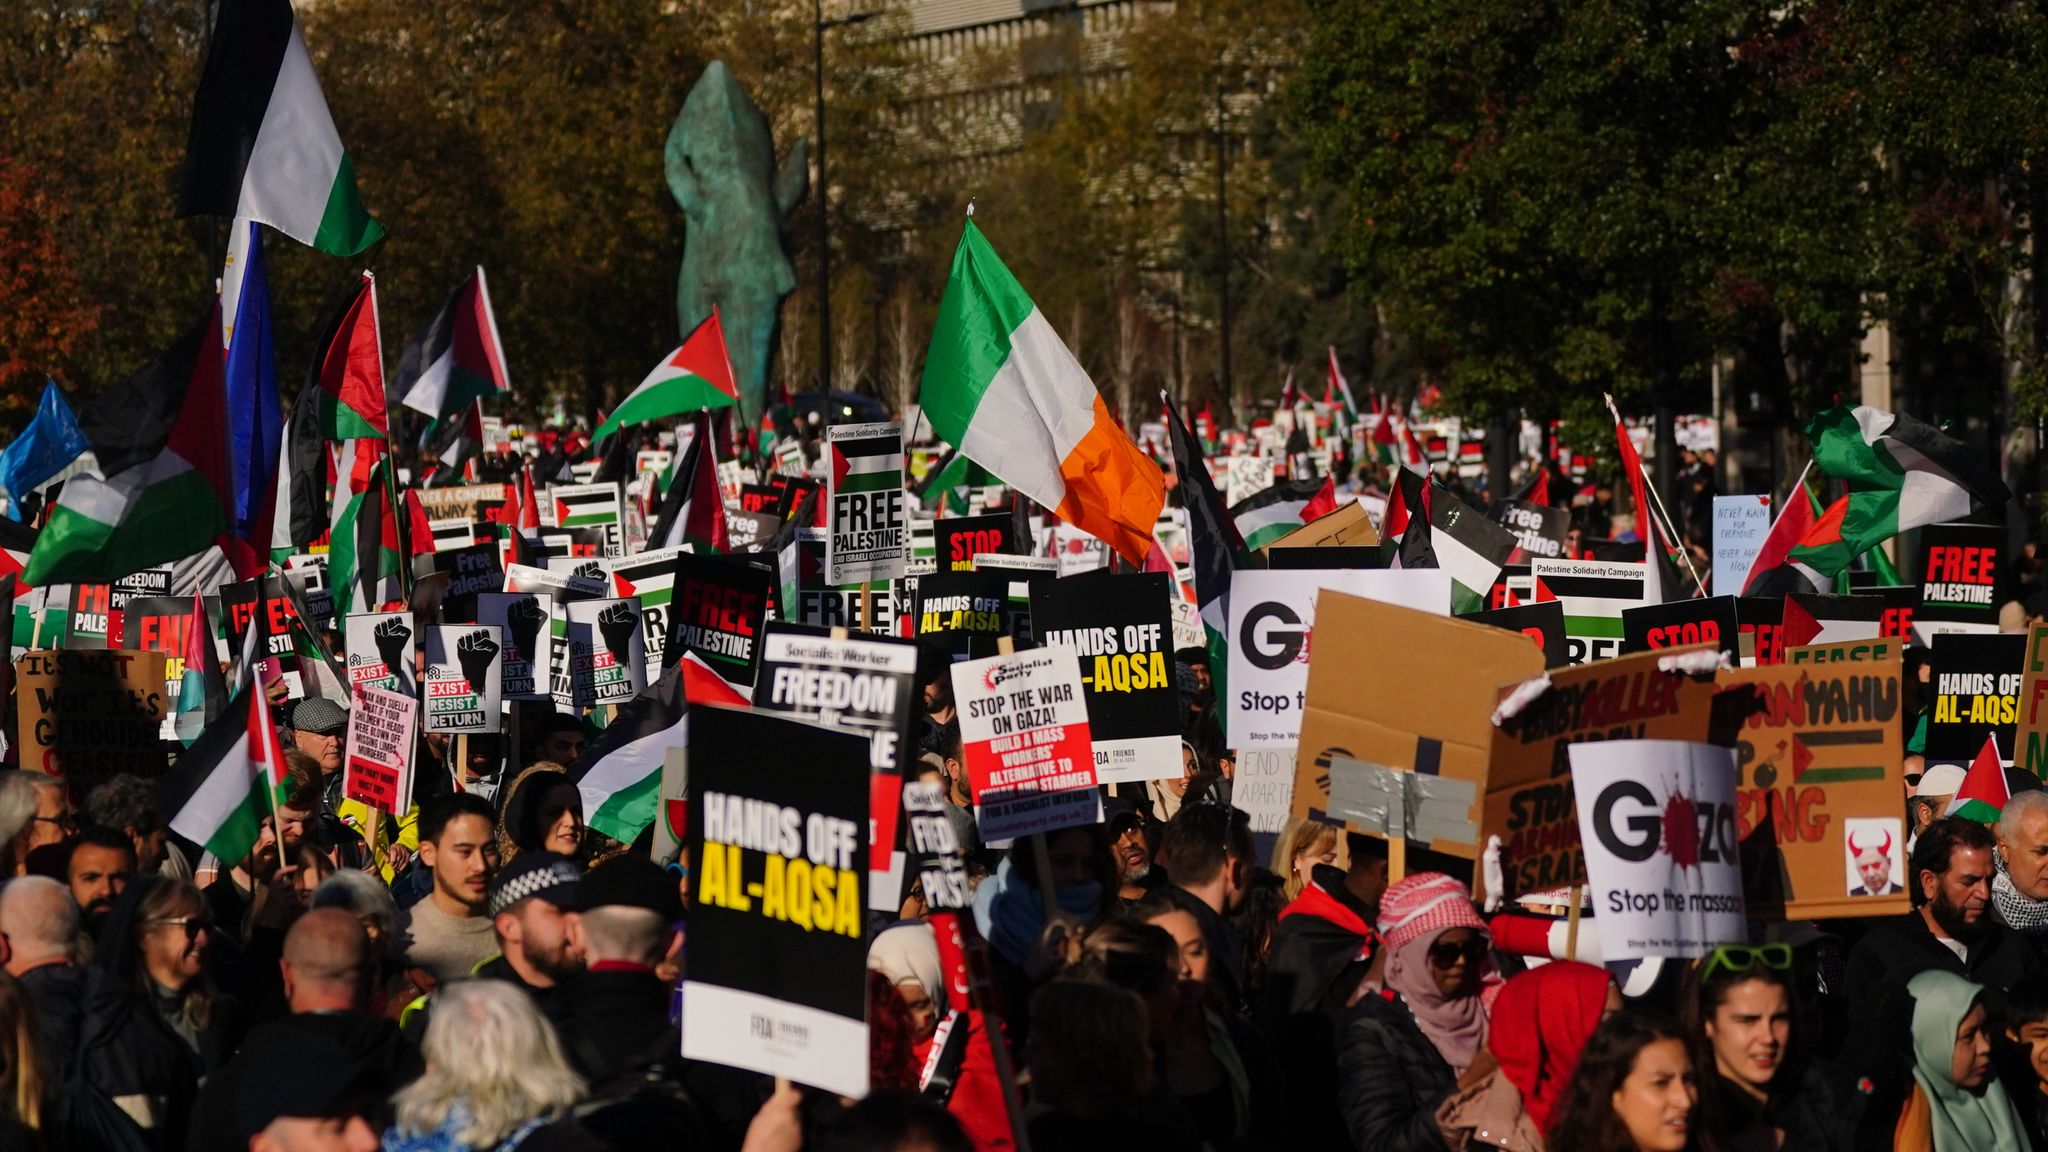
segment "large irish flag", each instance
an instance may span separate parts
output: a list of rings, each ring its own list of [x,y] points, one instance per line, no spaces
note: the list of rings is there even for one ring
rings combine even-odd
[[[738,401],[736,386],[716,307],[709,316],[689,333],[680,347],[663,359],[598,427],[591,438],[595,441],[625,427],[698,410],[734,406]]]
[[[1106,543],[1134,565],[1142,565],[1164,497],[1164,479],[1157,465],[1116,425],[1091,380],[970,218],[956,250],[923,372],[921,396],[925,413],[940,436],[1012,487]]]
[[[178,761],[178,767],[159,784],[159,806],[171,829],[203,846],[229,867],[242,863],[259,839],[262,820],[273,812],[284,777],[283,750],[260,683],[250,681],[244,686]]]
[[[289,0],[220,0],[195,103],[179,202],[180,216],[207,215],[255,220],[323,252],[343,256],[355,255],[382,237],[384,230],[365,210],[356,186],[352,161],[340,141]]]

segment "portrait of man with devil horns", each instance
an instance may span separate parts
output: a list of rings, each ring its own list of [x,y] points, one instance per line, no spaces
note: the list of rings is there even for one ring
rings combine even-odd
[[[1853,862],[1853,872],[1850,880],[1849,895],[1854,897],[1895,895],[1904,892],[1902,886],[1892,880],[1894,865],[1893,849],[1894,837],[1889,829],[1879,830],[1851,827],[1846,836],[1848,850]]]

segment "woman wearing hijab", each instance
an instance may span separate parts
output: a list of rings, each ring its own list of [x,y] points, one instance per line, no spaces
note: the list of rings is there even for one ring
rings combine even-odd
[[[1622,1006],[1621,995],[1604,969],[1576,961],[1554,961],[1506,980],[1493,1006],[1486,1052],[1468,1070],[1459,1089],[1436,1114],[1447,1145],[1455,1152],[1494,1146],[1517,1152],[1545,1152],[1545,1137],[1583,1050],[1601,1020]]]
[[[920,1067],[946,1003],[940,955],[934,929],[929,922],[912,921],[896,924],[878,934],[869,946],[868,969],[878,972],[890,982],[910,1018],[912,1040]]]
[[[1469,900],[1466,885],[1443,873],[1424,872],[1390,886],[1381,898],[1377,927],[1387,958],[1383,993],[1365,994],[1340,1022],[1338,1031],[1339,1105],[1354,1147],[1397,1152],[1440,1149],[1446,1145],[1435,1115],[1482,1052],[1487,1038],[1488,1006],[1501,985],[1491,957],[1488,931]]]
[[[1905,986],[1912,1000],[1910,1029],[1913,1087],[1894,1129],[1894,1147],[1900,1152],[1977,1152],[2025,1147],[2024,1127],[2003,1086],[1992,1076],[1990,1035],[1980,986],[1945,970],[1927,970],[1914,975]]]

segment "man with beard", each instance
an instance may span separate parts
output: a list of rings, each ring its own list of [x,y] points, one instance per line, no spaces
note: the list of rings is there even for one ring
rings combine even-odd
[[[569,941],[567,915],[574,909],[581,872],[567,859],[550,851],[523,852],[492,881],[487,904],[501,952],[477,969],[478,976],[509,981],[525,990],[545,1013],[560,986],[584,970],[582,952]]]
[[[494,832],[494,813],[488,801],[474,795],[459,792],[439,796],[427,804],[421,813],[419,866],[431,873],[432,886],[427,896],[406,909],[405,958],[408,966],[429,972],[438,983],[466,976],[493,953],[496,944],[492,920],[486,913],[488,883],[498,864]]]
[[[80,910],[85,929],[93,935],[97,934],[114,902],[137,871],[137,862],[133,841],[123,831],[89,824],[68,842],[66,878],[74,901]]]
[[[1911,871],[1923,906],[1899,916],[1876,922],[1849,954],[1844,992],[1849,1004],[1875,1004],[1881,990],[1889,983],[1929,969],[1947,970],[1986,987],[1987,1005],[1995,1011],[2003,989],[2037,970],[2041,961],[2026,940],[1997,921],[1990,908],[1996,842],[1988,826],[1952,816],[1935,821],[1919,837],[1912,852]],[[1876,1047],[1858,1049],[1854,1035],[1844,1051],[1875,1051]]]
[[[1113,797],[1104,800],[1104,812],[1111,840],[1111,848],[1120,882],[1119,897],[1126,907],[1139,901],[1164,884],[1165,878],[1153,863],[1153,849],[1142,814],[1128,801]]]

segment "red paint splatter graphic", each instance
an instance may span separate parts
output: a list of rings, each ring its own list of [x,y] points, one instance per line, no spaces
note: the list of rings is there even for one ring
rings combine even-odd
[[[1673,863],[1681,869],[1698,867],[1700,862],[1700,838],[1698,812],[1695,803],[1674,789],[1666,803],[1663,814],[1663,835],[1662,850],[1672,858]]]

